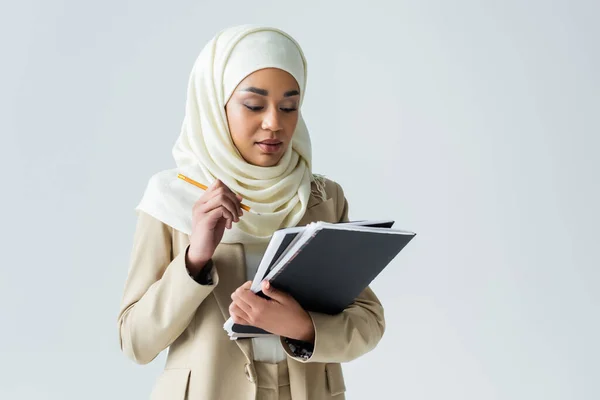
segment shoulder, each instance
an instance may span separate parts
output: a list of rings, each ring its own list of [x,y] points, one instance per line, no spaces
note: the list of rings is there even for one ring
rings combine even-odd
[[[146,191],[150,194],[160,193],[169,188],[171,184],[177,176],[177,169],[169,169],[167,170],[163,170],[155,173],[147,180]]]
[[[165,223],[164,216],[168,214],[168,209],[170,208],[169,199],[170,188],[176,176],[176,170],[173,169],[156,172],[148,178],[141,198],[135,209],[137,213],[139,224],[151,231],[162,232],[172,231],[172,227]]]
[[[143,194],[135,210],[142,210],[154,216],[157,211],[161,211],[168,207],[167,195],[169,194],[172,183],[176,176],[176,170],[164,170],[153,174],[147,179]]]
[[[311,183],[311,201],[309,201],[309,207],[325,202],[331,201],[334,205],[338,219],[340,220],[346,217],[348,210],[348,202],[342,185],[338,182],[322,175],[315,175],[315,179]]]
[[[320,175],[315,174],[315,180],[311,183],[311,187],[313,194],[314,194],[321,189],[325,194],[325,200],[332,198],[335,200],[339,198],[344,196],[344,191],[341,184],[334,180],[330,178]]]

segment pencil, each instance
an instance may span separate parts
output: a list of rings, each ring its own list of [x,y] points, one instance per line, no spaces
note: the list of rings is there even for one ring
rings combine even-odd
[[[178,178],[179,178],[195,186],[204,190],[208,190],[208,187],[184,175],[180,174],[178,174]],[[251,212],[255,214],[260,215],[260,213],[253,211],[249,206],[242,204],[240,204],[241,208],[249,212]]]

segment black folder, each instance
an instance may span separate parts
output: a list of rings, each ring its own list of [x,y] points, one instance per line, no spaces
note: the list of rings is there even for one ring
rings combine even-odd
[[[344,310],[389,264],[416,235],[412,232],[392,229],[393,221],[360,221],[356,222],[334,224],[321,222],[312,223],[304,227],[281,232],[277,239],[277,252],[271,251],[272,257],[268,262],[268,269],[258,271],[253,281],[252,290],[260,296],[267,297],[260,290],[260,282],[264,279],[268,280],[274,288],[284,291],[294,297],[305,310],[334,315]],[[256,327],[237,324],[228,321],[225,326],[231,338],[264,336],[270,333]]]

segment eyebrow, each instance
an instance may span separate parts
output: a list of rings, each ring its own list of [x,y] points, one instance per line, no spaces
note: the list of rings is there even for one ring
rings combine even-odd
[[[269,92],[267,90],[254,87],[248,87],[241,90],[244,91],[253,93],[264,96],[268,96]],[[290,97],[301,94],[298,90],[292,90],[284,93],[283,97]]]

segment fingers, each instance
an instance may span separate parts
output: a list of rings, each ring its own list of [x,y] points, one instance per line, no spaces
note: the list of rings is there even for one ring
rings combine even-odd
[[[240,286],[240,288],[250,290],[252,285],[252,281],[248,281],[244,282],[244,284]]]
[[[253,325],[254,321],[252,308],[246,301],[242,299],[239,295],[244,292],[249,292],[252,283],[251,281],[247,281],[237,289],[231,296],[232,300],[233,300],[229,308],[230,314],[234,322],[246,325]]]
[[[220,207],[224,207],[227,211],[223,216],[224,218],[229,219],[233,222],[239,222],[239,217],[243,215],[243,210],[241,207],[242,196],[234,193],[223,183],[217,179],[210,186],[199,200],[193,205],[193,214],[201,218],[200,214],[207,214]],[[231,228],[231,223],[228,223],[228,227]]]
[[[243,215],[242,214],[241,204],[242,198],[229,189],[226,185],[219,180],[215,180],[209,189],[206,193],[206,201],[214,197],[219,196],[225,196],[230,199],[233,205],[235,205],[236,209],[235,213],[239,216]]]
[[[271,298],[271,299],[283,304],[284,303],[288,300],[289,295],[286,293],[276,289],[270,284],[270,282],[265,280],[261,283],[261,287],[264,294]]]
[[[231,196],[224,193],[216,195],[208,200],[200,206],[198,211],[202,212],[207,213],[217,208],[222,207],[227,210],[226,218],[230,218],[234,222],[238,222],[240,214],[239,213],[240,208],[237,206],[231,198]]]
[[[258,296],[250,290],[252,282],[248,281],[233,292],[231,296],[232,302],[230,306],[230,313],[235,314],[237,318],[244,321],[249,325],[255,325],[260,322],[260,317],[264,309],[266,300]]]
[[[229,308],[229,312],[231,316],[234,323],[246,325],[252,325],[249,320],[250,320],[249,316],[234,302],[232,302]]]
[[[235,205],[236,205],[238,213],[238,217],[243,215],[243,211],[241,207],[241,203],[243,199],[240,195],[235,193],[229,189],[226,185],[219,180],[217,179],[215,182],[215,190],[223,190],[232,200]]]
[[[231,229],[233,221],[233,217],[227,209],[221,206],[205,214],[205,217],[214,221],[215,221],[215,227],[219,219],[223,218],[225,221],[225,226],[227,229]]]
[[[246,307],[247,313],[260,313],[264,305],[265,300],[254,293],[250,290],[252,282],[248,281],[241,286],[233,293],[232,293],[231,297],[234,302],[237,302],[240,307]]]
[[[249,304],[243,299],[235,292],[231,295],[231,296],[233,303],[231,304],[234,304],[239,308],[248,316],[252,314],[252,308],[250,304]]]

